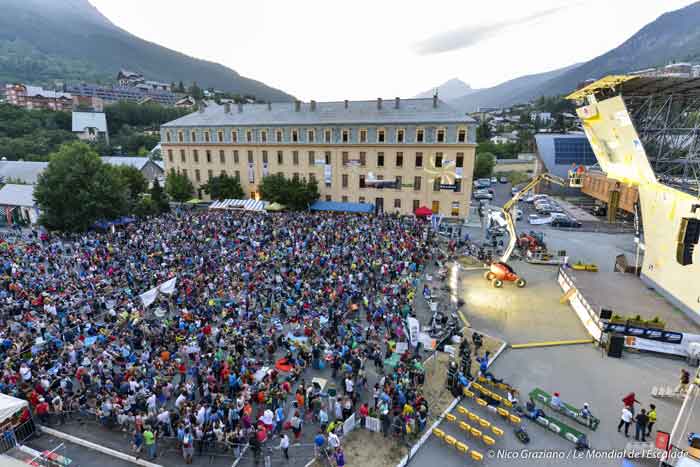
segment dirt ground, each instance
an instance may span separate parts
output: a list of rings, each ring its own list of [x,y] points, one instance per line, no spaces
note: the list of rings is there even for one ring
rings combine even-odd
[[[380,433],[374,433],[367,430],[358,428],[343,439],[343,443],[347,464],[351,466],[374,467],[388,467],[395,466],[408,452],[408,446],[399,444],[391,438],[386,438]],[[438,352],[435,357],[429,359],[425,362],[426,376],[426,381],[423,387],[423,393],[429,403],[431,415],[428,422],[428,427],[442,414],[452,401],[454,397],[445,387],[447,376],[447,368],[451,358],[449,353]],[[504,342],[489,336],[483,336],[483,344],[478,356],[482,356],[486,350],[493,356]],[[472,374],[476,375],[479,370],[479,364],[472,358]],[[466,327],[463,332],[471,341],[472,329]],[[411,445],[416,442],[423,433],[419,433],[416,438],[409,438]]]

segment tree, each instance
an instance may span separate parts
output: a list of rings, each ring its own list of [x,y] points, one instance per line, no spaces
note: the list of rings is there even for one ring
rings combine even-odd
[[[157,209],[157,213],[161,213],[169,211],[169,205],[167,197],[163,191],[158,179],[156,178],[153,182],[150,192],[150,197]]]
[[[132,166],[128,166],[124,165],[115,167],[116,171],[123,180],[127,188],[130,201],[132,206],[136,204],[141,194],[147,191],[148,184],[141,171]]]
[[[209,194],[211,198],[215,200],[230,199],[240,199],[244,197],[244,192],[241,186],[239,178],[230,176],[226,174],[221,174],[221,175],[213,177],[202,187],[205,193]]]
[[[259,190],[263,199],[285,205],[293,209],[299,210],[308,208],[308,206],[319,198],[318,185],[315,180],[304,181],[296,177],[287,180],[283,175],[276,174],[263,177],[259,186]]]
[[[483,121],[477,128],[477,143],[488,141],[491,136],[490,127],[486,121]]]
[[[475,162],[474,171],[474,179],[490,177],[492,173],[496,162],[496,158],[493,154],[486,152],[477,154]]]
[[[204,94],[202,89],[198,86],[196,82],[193,82],[192,86],[189,88],[188,93],[192,98],[198,101],[203,99],[204,98]]]
[[[181,93],[185,93],[186,91],[183,81],[179,81],[177,88],[174,92]]]
[[[165,186],[166,191],[173,200],[177,202],[184,202],[190,199],[193,195],[194,191],[194,187],[192,183],[186,175],[172,172],[167,175]]]
[[[35,200],[42,211],[41,223],[52,229],[64,231],[84,231],[99,219],[115,219],[127,213],[129,204],[126,184],[115,168],[102,162],[98,155],[88,144],[81,142],[64,144],[57,152],[51,154],[49,165],[39,177],[34,194]]]

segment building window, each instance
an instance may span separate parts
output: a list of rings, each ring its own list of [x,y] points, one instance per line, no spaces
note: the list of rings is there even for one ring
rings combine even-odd
[[[342,174],[342,188],[348,188],[349,180],[349,178],[348,174]]]
[[[199,169],[195,169],[195,178],[196,182],[200,182],[200,171]]]
[[[224,142],[224,135],[223,131],[218,131],[217,134],[218,142]]]
[[[225,164],[225,152],[224,150],[220,150],[219,152],[219,156],[220,162],[221,164]]]
[[[294,129],[293,131],[292,129],[292,142],[296,143],[299,142],[299,134],[298,130]]]
[[[316,178],[314,173],[309,173],[309,182],[314,183],[316,182]]]
[[[221,170],[220,176],[227,176],[227,174],[226,170]]]
[[[434,192],[438,192],[440,191],[440,187],[441,179],[442,178],[438,177],[434,179],[433,180],[433,190]]]
[[[196,142],[196,133],[195,131],[191,131],[191,142]]]
[[[343,129],[342,132],[342,143],[348,143],[350,138],[350,131],[346,129]]]
[[[172,132],[168,131],[166,133],[166,140],[167,142],[171,142],[171,133]]]
[[[240,182],[240,172],[239,170],[235,170],[235,178],[239,180]]]
[[[277,143],[281,143],[283,140],[283,134],[282,130],[277,130],[276,133],[276,141]]]
[[[366,201],[364,196],[360,196],[362,197],[359,197],[359,203],[364,204]]]
[[[398,129],[396,135],[396,139],[398,143],[404,143],[405,135],[405,131],[402,129]]]
[[[361,167],[365,167],[366,163],[366,154],[365,152],[361,152],[359,153],[360,159],[360,165]]]
[[[459,193],[460,191],[461,193],[462,180],[460,179],[456,179],[455,182],[455,192]]]
[[[362,143],[366,143],[368,139],[368,133],[366,129],[361,129],[359,133],[359,142]]]
[[[459,215],[459,202],[457,201],[453,201],[451,207],[451,216],[456,217],[460,216]]]
[[[394,200],[394,208],[399,209],[401,208],[401,200],[397,198],[397,199]]]
[[[396,188],[397,190],[401,190],[402,188],[402,176],[397,176],[396,179]]]
[[[437,200],[433,200],[431,210],[433,214],[439,214],[440,208],[440,202]]]
[[[324,129],[324,142],[327,143],[331,143],[331,137],[332,133],[330,129],[326,129],[325,131]]]
[[[280,177],[283,177],[284,176],[283,172],[279,171],[281,172],[279,172],[276,174]]]
[[[299,174],[298,172],[294,172],[292,178],[292,179],[299,180]]]
[[[424,129],[417,129],[416,132],[416,142],[421,143],[423,143],[425,139],[425,133]]]
[[[384,153],[382,152],[378,152],[377,155],[377,166],[380,167],[384,167]]]
[[[324,156],[326,165],[330,165],[331,163],[331,152],[329,151],[325,151]]]
[[[249,151],[251,150],[247,151],[248,163],[253,163],[253,151]]]
[[[277,151],[277,161],[278,165],[283,165],[283,151]]]
[[[415,176],[414,179],[413,187],[415,191],[420,191],[421,189],[421,184],[422,178],[419,176]]]
[[[315,152],[313,151],[309,151],[308,154],[308,165],[313,166],[315,163]]]
[[[184,141],[184,133],[182,132],[178,132],[178,142],[183,143]]]
[[[332,201],[332,199],[331,195],[325,195],[325,201],[330,202]]]
[[[347,203],[348,201],[348,197],[346,196],[342,196],[341,200],[342,200],[343,203]]]
[[[253,139],[253,134],[251,130],[247,130],[246,133],[246,142],[251,143]]]
[[[267,143],[267,132],[266,130],[262,130],[261,133],[261,142],[263,143]]]
[[[168,159],[170,163],[173,163],[173,153],[171,149],[168,149]]]
[[[193,150],[193,159],[195,163],[199,163],[198,150],[194,149],[196,150]]]
[[[342,162],[343,166],[347,166],[349,163],[349,153],[345,151],[343,152],[342,153]]]
[[[315,134],[314,130],[308,130],[307,133],[307,142],[311,143],[315,142]]]
[[[401,152],[397,152],[396,155],[396,167],[401,168],[403,167],[403,153]]]
[[[208,169],[208,181],[210,181],[213,177],[213,171],[212,169]]]
[[[464,162],[464,154],[462,153],[457,153],[456,156],[456,167],[459,168],[463,168]]]
[[[184,163],[186,162],[186,155],[185,150],[180,150],[180,154],[181,162]]]
[[[435,167],[437,168],[441,168],[443,165],[443,153],[441,152],[437,152],[435,158]]]
[[[459,143],[463,143],[466,142],[466,130],[464,129],[460,129],[458,132],[458,136],[457,140]]]
[[[385,141],[385,130],[381,129],[377,131],[377,141],[380,143],[384,143]]]
[[[188,177],[188,173],[187,169],[184,169],[183,167],[182,172],[183,176]]]
[[[445,130],[443,129],[438,129],[437,132],[437,142],[442,143],[446,142],[445,141]]]
[[[231,133],[231,139],[233,143],[237,143],[238,141],[238,134],[237,130],[232,130]]]
[[[233,153],[234,158],[234,162],[235,164],[239,164],[239,155],[238,150],[234,150]]]
[[[263,152],[262,150],[262,162],[265,164],[269,163],[268,162],[268,153],[265,149]]]
[[[294,151],[292,152],[293,158],[293,165],[295,165],[295,166],[299,164],[299,155],[298,151]]]
[[[206,150],[205,153],[206,161],[207,163],[211,163],[211,152],[210,150]]]
[[[365,180],[365,175],[360,175],[359,178],[359,188],[364,188],[366,187]]]
[[[423,166],[423,153],[421,152],[417,152],[415,156],[415,167],[418,168],[422,168]]]
[[[420,206],[420,200],[414,199],[413,202],[413,211],[417,210]]]
[[[204,134],[206,144],[210,142],[210,133],[209,131],[205,131]]]

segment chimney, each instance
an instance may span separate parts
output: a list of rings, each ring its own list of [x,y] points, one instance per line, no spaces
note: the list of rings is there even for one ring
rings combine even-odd
[[[436,108],[438,107],[438,96],[436,93],[433,97],[433,107]]]
[[[377,109],[380,110],[382,109],[382,98],[378,98],[377,101]]]
[[[242,113],[243,111],[243,105],[240,101],[237,106],[238,108],[238,113]]]
[[[301,101],[297,100],[295,102],[295,110],[296,112],[300,112],[301,108]]]
[[[400,97],[396,97],[395,100],[395,109],[399,109],[400,107]]]
[[[344,99],[344,108],[347,109],[348,109],[349,103],[350,102],[346,99],[345,101]]]
[[[268,111],[271,111],[272,109],[271,101],[268,101],[267,105]]]
[[[224,110],[226,114],[229,114],[231,111],[231,106],[228,102],[224,104]]]
[[[311,100],[310,103],[310,110],[313,112],[317,111],[316,110],[316,102],[315,100]]]

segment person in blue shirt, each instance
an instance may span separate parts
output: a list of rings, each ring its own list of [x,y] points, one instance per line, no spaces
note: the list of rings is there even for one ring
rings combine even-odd
[[[314,438],[314,447],[315,457],[319,457],[324,446],[326,441],[325,437],[322,430],[319,430],[317,434]]]

